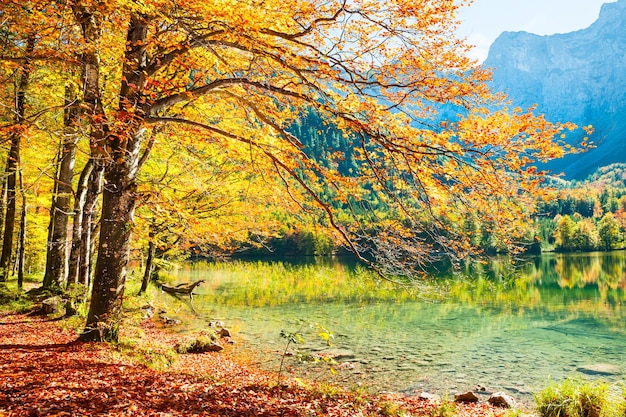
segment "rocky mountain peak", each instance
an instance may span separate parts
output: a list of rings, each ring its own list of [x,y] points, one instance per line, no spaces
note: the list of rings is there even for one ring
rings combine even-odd
[[[570,178],[581,178],[597,168],[615,162],[626,162],[626,0],[603,4],[598,20],[588,28],[565,34],[541,36],[524,32],[505,32],[494,42],[484,65],[494,69],[493,86],[496,90],[507,92],[515,105],[525,108],[537,103],[539,113],[544,113],[550,121],[571,121],[580,125],[592,124],[597,132],[590,138],[597,146],[594,150],[549,163],[549,168],[556,172],[562,171]],[[583,138],[581,133],[568,138],[573,143]]]

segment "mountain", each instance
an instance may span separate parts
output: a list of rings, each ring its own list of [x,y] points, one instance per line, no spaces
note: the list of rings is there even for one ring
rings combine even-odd
[[[549,121],[572,121],[580,126],[592,124],[596,131],[589,139],[597,146],[589,151],[550,162],[546,167],[556,173],[564,172],[566,178],[581,179],[599,167],[618,162],[626,162],[626,0],[618,0],[617,2],[604,4],[597,21],[585,29],[565,34],[541,36],[525,32],[505,32],[498,37],[491,47],[484,65],[494,69],[493,86],[496,90],[506,92],[516,106],[527,108],[536,103],[538,113],[544,113]],[[574,145],[582,139],[583,133],[579,132],[566,140]]]

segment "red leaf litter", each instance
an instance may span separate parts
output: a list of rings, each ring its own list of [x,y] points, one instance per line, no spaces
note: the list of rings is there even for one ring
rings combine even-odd
[[[0,317],[0,417],[27,416],[251,416],[384,416],[395,415],[428,416],[439,415],[439,405],[415,398],[399,396],[366,395],[339,390],[327,395],[313,384],[304,388],[289,379],[278,385],[276,376],[245,365],[230,357],[227,352],[182,355],[165,371],[154,370],[132,360],[128,355],[120,354],[115,345],[75,342],[77,335],[74,331],[62,330],[58,322],[44,317],[11,314]],[[155,327],[153,322],[145,321],[142,325],[146,343],[172,347],[176,342],[175,337]],[[456,416],[502,416],[505,411],[482,404],[456,406]]]

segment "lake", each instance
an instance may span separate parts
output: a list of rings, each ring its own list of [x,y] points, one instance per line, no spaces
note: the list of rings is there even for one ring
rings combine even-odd
[[[311,262],[298,265],[278,262],[189,263],[171,273],[176,283],[204,279],[193,302],[197,314],[192,316],[188,305],[162,293],[160,300],[168,305],[168,314],[184,320],[180,332],[206,328],[210,320],[223,320],[237,341],[232,350],[269,370],[278,371],[287,342],[280,332],[301,334],[304,342],[289,346],[285,374],[316,380],[337,382],[349,387],[365,385],[373,392],[388,391],[414,393],[425,391],[444,396],[483,385],[486,393],[503,390],[528,403],[532,402],[532,393],[541,390],[551,380],[558,382],[568,377],[600,378],[615,383],[624,380],[626,367],[626,252],[618,251],[607,253],[573,254],[548,254],[523,260],[514,272],[503,260],[465,270],[462,274],[453,276],[442,273],[415,288],[400,288],[377,280],[376,276],[361,268],[338,261]],[[336,364],[303,362],[299,358],[336,356]],[[327,346],[318,334],[323,327],[335,336],[331,347]]]

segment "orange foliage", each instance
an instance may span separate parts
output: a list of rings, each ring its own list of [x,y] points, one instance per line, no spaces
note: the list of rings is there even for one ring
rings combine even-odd
[[[110,318],[104,339],[115,340],[122,299],[136,203],[138,175],[152,147],[151,132],[170,126],[168,141],[205,144],[265,161],[257,166],[259,176],[274,178],[303,209],[324,214],[343,242],[372,266],[376,264],[393,273],[410,274],[444,250],[461,257],[476,252],[464,222],[476,221],[512,250],[532,212],[533,197],[539,194],[542,175],[531,168],[533,163],[561,156],[571,150],[553,139],[574,126],[550,123],[530,110],[508,109],[500,95],[490,93],[486,82],[491,75],[465,55],[469,46],[455,36],[457,10],[469,1],[437,0],[306,0],[130,0],[48,2],[40,0],[3,1],[0,12],[16,17],[7,21],[9,53],[1,62],[20,65],[25,60],[21,46],[33,31],[43,35],[29,58],[39,66],[81,72],[81,132],[89,138],[91,155],[104,169],[105,180],[98,257],[86,337],[99,338],[93,327],[103,317]],[[307,112],[315,112],[322,119],[345,131],[358,151],[362,168],[358,177],[346,177],[310,158],[289,127]]]

